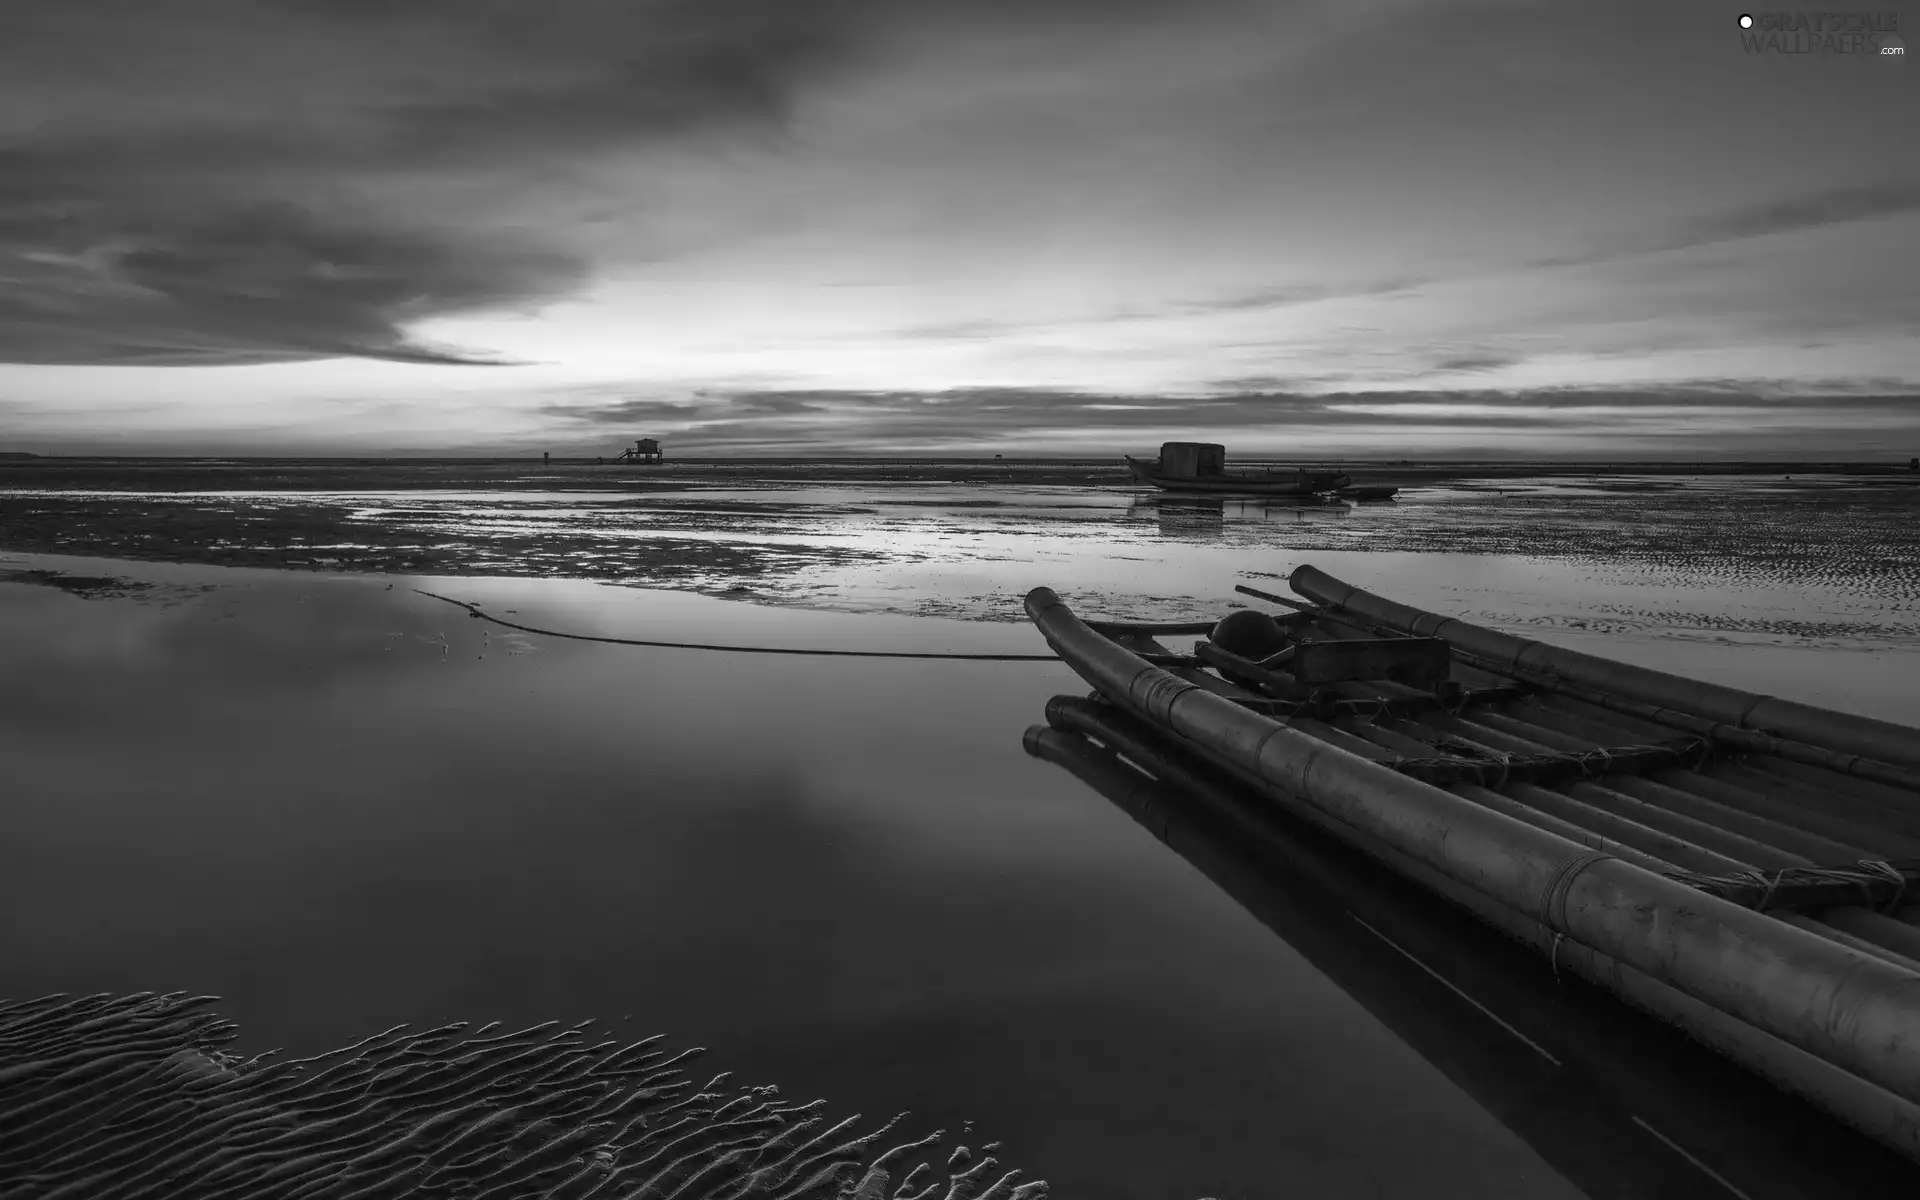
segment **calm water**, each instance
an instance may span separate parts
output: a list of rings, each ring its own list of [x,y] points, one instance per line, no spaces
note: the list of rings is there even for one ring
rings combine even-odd
[[[1729,569],[1728,554],[1581,560],[1552,536],[1496,554],[1300,547],[1317,517],[1202,513],[1197,534],[1093,495],[1047,502],[1099,506],[1128,531],[1103,538],[1081,517],[1056,530],[1026,497],[959,497],[1025,504],[1022,529],[987,528],[961,507],[893,527],[885,562],[802,566],[762,585],[890,613],[818,612],[571,580],[355,576],[0,554],[0,752],[7,774],[0,856],[0,995],[177,988],[223,995],[251,1047],[312,1052],[403,1021],[597,1019],[713,1047],[707,1065],[873,1117],[911,1108],[914,1129],[961,1128],[1068,1195],[1142,1197],[1647,1194],[1649,1177],[1692,1195],[1700,1177],[1635,1133],[1617,1096],[1708,1161],[1752,1161],[1767,1138],[1765,1112],[1730,1129],[1690,1127],[1705,1109],[1769,1104],[1707,1062],[1672,1079],[1626,1035],[1611,1051],[1562,1045],[1593,1022],[1563,1014],[1542,968],[1429,921],[1379,880],[1340,900],[1312,890],[1234,900],[1224,873],[1175,853],[1107,801],[1019,746],[1049,695],[1086,689],[1057,664],[877,662],[646,650],[507,633],[409,589],[421,585],[533,626],[634,637],[793,645],[1031,651],[1042,647],[1024,625],[898,615],[940,608],[1002,616],[1012,581],[1049,584],[1089,611],[1192,615],[1307,558],[1369,587],[1569,644],[1818,702],[1920,722],[1911,573]],[[1369,903],[1373,929],[1468,977],[1564,1064],[1610,1063],[1613,1084],[1554,1074],[1349,919]],[[77,596],[3,571],[62,570],[126,581]],[[1770,1173],[1785,1196],[1819,1173],[1819,1145]],[[1335,882],[1365,875],[1336,857],[1312,859]],[[1608,1158],[1651,1162],[1626,1184]],[[855,512],[835,537],[875,539]]]

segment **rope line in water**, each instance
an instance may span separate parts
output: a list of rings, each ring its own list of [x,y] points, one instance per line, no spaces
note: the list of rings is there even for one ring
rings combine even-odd
[[[471,616],[507,628],[536,635],[591,642],[649,647],[723,652],[898,659],[929,659],[983,661],[1027,661],[1060,663],[1060,659],[1053,654],[917,652],[725,645],[634,639],[572,633],[543,629],[506,621],[482,611],[479,606],[415,588],[416,593],[466,609]]]

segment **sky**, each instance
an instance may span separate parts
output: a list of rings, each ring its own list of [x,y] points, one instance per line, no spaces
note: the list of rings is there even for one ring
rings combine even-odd
[[[1749,53],[1732,6],[1686,0],[35,0],[0,3],[0,451],[167,454],[604,453],[653,435],[673,454],[1104,455],[1194,437],[1257,456],[1898,457],[1920,453],[1920,168],[1912,147],[1920,66],[1878,55]]]

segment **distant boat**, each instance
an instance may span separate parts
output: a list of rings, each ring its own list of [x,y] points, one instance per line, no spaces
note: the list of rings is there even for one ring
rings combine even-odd
[[[1123,458],[1138,481],[1170,491],[1282,496],[1308,496],[1331,492],[1350,485],[1350,477],[1337,473],[1313,473],[1302,470],[1287,472],[1226,472],[1224,447],[1216,444],[1171,442],[1162,444],[1159,459],[1147,464],[1127,455]]]
[[[1361,501],[1383,500],[1393,498],[1399,489],[1395,486],[1387,485],[1360,485],[1350,484],[1336,490],[1336,495],[1341,499]]]

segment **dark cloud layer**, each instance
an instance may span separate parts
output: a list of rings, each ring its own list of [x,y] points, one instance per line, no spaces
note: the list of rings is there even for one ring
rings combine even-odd
[[[46,222],[31,244],[17,230],[10,246],[0,241],[0,270],[26,282],[0,295],[0,355],[14,362],[84,364],[197,364],[280,361],[342,356],[443,363],[489,361],[463,352],[420,344],[403,331],[412,322],[453,313],[519,304],[564,294],[582,279],[585,265],[553,250],[478,244],[445,234],[328,220],[289,202],[263,202],[186,221],[108,228],[82,220]]]
[[[1516,356],[1490,352],[1461,355],[1443,359],[1433,364],[1436,371],[1466,373],[1493,370],[1514,365],[1522,360]]]
[[[820,26],[796,5],[730,0],[704,5],[299,3],[252,5],[259,54],[286,57],[312,23],[350,49],[359,42],[372,54],[440,33],[470,48],[422,97],[378,72],[367,95],[309,85],[302,122],[248,120],[249,106],[272,108],[281,97],[251,93],[225,71],[148,98],[128,92],[125,122],[48,122],[0,141],[0,360],[35,363],[226,363],[351,356],[419,362],[489,362],[486,356],[417,343],[405,330],[428,318],[540,304],[578,289],[590,267],[561,237],[500,229],[456,211],[406,212],[399,204],[352,200],[393,178],[435,171],[520,176],[590,148],[670,134],[704,124],[777,122],[800,66],[823,55]],[[83,15],[126,23],[181,22],[215,34],[221,6],[81,3],[63,13],[11,18],[28,28],[0,58],[3,70],[15,54],[85,52]],[[178,119],[151,121],[137,108],[143,99],[182,110]],[[232,105],[233,117],[207,117],[205,103]]]
[[[778,135],[806,81],[878,54],[883,26],[947,20],[1009,24],[1035,32],[1097,21],[1162,20],[1186,6],[1162,0],[462,0],[63,0],[6,9],[0,44],[0,124],[0,361],[31,363],[239,363],[349,356],[420,362],[487,362],[487,355],[420,344],[406,330],[427,318],[543,304],[583,287],[593,270],[565,228],[532,230],[484,218],[490,193],[549,183],[609,152],[683,137]]]

